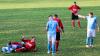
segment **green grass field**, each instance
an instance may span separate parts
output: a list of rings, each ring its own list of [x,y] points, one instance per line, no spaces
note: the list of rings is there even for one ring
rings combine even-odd
[[[65,8],[72,4],[73,0],[69,1],[71,0],[66,1],[68,0],[42,0],[44,1],[38,0],[0,0],[0,49],[3,45],[4,47],[8,41],[20,41],[22,35],[20,34],[23,32],[25,32],[26,36],[30,38],[33,35],[35,35],[37,40],[37,45],[38,51],[34,53],[35,52],[18,53],[4,54],[0,52],[0,56],[52,56],[47,54],[47,38],[45,28],[45,26],[48,20],[48,15],[53,14],[58,14],[62,21],[64,25],[65,29],[65,33],[63,33],[61,42],[60,51],[58,52],[56,56],[100,56],[100,32],[97,32],[97,34],[95,40],[95,45],[94,43],[95,48],[88,48],[90,49],[85,48],[86,29],[86,20],[82,20],[81,18],[81,22],[82,28],[80,29],[79,30],[77,26],[75,29],[75,31],[73,31],[71,27],[71,22],[70,15],[71,13]],[[83,0],[77,0],[79,5],[83,8],[82,9],[78,14],[87,15],[88,12],[93,11],[94,13],[98,18],[99,25],[100,23],[100,4],[100,0],[94,0],[96,1],[90,0],[86,1],[88,0],[81,1]]]

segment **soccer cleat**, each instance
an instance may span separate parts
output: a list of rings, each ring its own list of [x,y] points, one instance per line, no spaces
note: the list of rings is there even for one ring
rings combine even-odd
[[[86,48],[89,48],[91,46],[87,45],[86,44]]]
[[[49,54],[50,54],[50,51],[46,52]]]
[[[89,46],[92,48],[95,46],[91,45]]]

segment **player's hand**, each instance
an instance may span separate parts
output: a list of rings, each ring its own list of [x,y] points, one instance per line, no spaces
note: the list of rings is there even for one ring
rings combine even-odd
[[[96,30],[98,33],[100,31],[98,27]]]
[[[74,11],[70,10],[70,12],[74,13]]]
[[[62,35],[62,32],[59,33]]]
[[[100,30],[98,26],[98,28],[98,33]]]
[[[76,17],[78,14],[79,13],[75,13]]]
[[[64,33],[64,30],[61,31]]]

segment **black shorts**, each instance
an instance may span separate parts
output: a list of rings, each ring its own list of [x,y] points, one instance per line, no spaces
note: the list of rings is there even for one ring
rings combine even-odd
[[[72,20],[78,20],[79,19],[77,14],[76,16],[73,12],[72,14]]]
[[[56,32],[56,40],[60,40],[60,32]]]

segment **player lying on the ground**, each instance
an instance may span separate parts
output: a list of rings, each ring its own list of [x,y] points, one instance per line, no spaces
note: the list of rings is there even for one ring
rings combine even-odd
[[[18,48],[22,48],[23,44],[19,42],[12,42],[10,41],[7,45],[6,47],[2,47],[2,52],[6,53],[10,53],[13,52]]]
[[[93,12],[90,12],[88,16],[77,15],[82,18],[87,19],[87,34],[86,43],[86,47],[89,47],[87,48],[92,47],[93,47],[93,42],[94,40],[96,27],[97,27],[99,32],[99,25],[97,23],[97,17],[93,15]]]
[[[23,52],[32,51],[36,51],[36,41],[34,37],[31,38],[33,39],[30,39],[22,38],[22,42],[24,42],[24,47],[20,48],[18,48],[17,47],[16,52]]]
[[[5,53],[20,52],[32,51],[36,51],[36,42],[34,37],[33,36],[31,40],[29,39],[22,38],[22,42],[9,42],[6,47],[2,47],[2,52]]]

